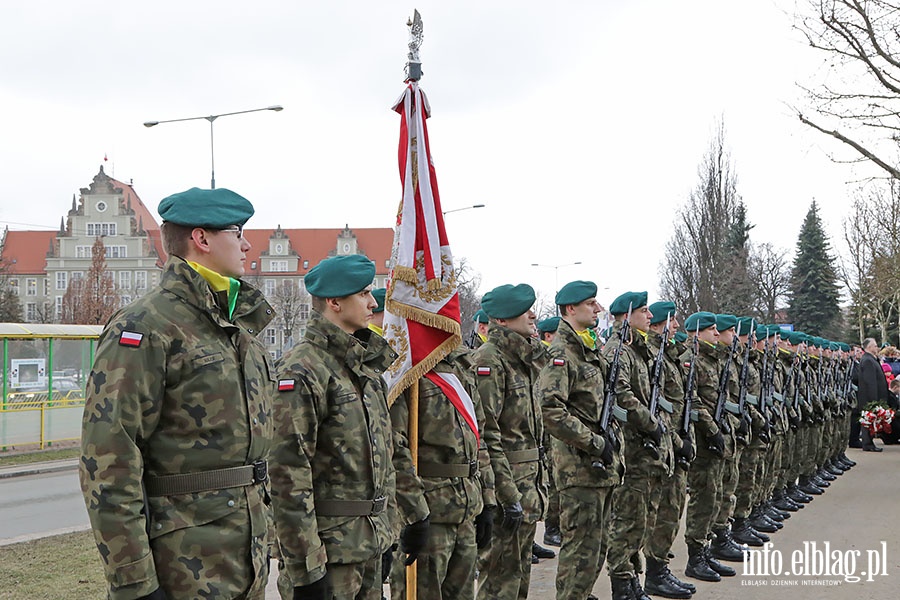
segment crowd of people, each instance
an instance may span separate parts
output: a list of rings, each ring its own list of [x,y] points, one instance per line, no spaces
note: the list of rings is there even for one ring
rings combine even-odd
[[[304,280],[313,308],[304,338],[274,364],[257,338],[275,313],[262,294],[241,279],[249,245],[241,233],[254,208],[234,191],[193,189],[164,199],[159,206],[167,262],[159,286],[113,316],[101,335],[89,383],[83,425],[80,480],[112,599],[264,598],[270,560],[278,558],[278,590],[285,599],[380,599],[385,580],[396,600],[412,585],[420,599],[522,599],[528,594],[539,521],[546,521],[544,543],[559,546],[556,588],[558,599],[586,600],[606,565],[613,599],[692,598],[697,588],[669,570],[683,513],[688,578],[714,582],[733,576],[748,547],[762,545],[854,463],[844,453],[868,396],[887,397],[887,382],[868,342],[861,360],[848,345],[736,316],[699,312],[683,317],[671,301],[649,302],[647,292],[624,292],[609,306],[615,322],[604,337],[597,333],[597,284],[589,281],[569,281],[555,296],[559,316],[536,324],[534,290],[527,284],[501,285],[483,295],[471,344],[454,348],[390,405],[385,377],[409,349],[391,347],[381,334],[384,291],[371,289],[376,266],[362,255],[332,256],[311,269]]]

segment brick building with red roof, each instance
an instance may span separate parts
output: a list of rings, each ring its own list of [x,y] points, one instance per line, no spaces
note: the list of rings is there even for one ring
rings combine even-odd
[[[22,302],[23,314],[27,322],[57,322],[61,313],[62,299],[70,281],[84,276],[91,267],[91,248],[98,236],[102,239],[106,252],[106,261],[124,305],[141,295],[158,283],[166,258],[161,242],[159,223],[131,186],[106,175],[102,166],[89,187],[80,189],[80,198],[73,197],[71,206],[58,231],[4,231],[0,246],[0,263],[5,267],[7,280]],[[303,283],[305,274],[323,259],[337,254],[364,254],[376,264],[375,287],[383,287],[387,280],[393,233],[391,228],[344,229],[283,229],[280,225],[275,229],[244,229],[244,236],[252,246],[247,256],[248,273],[243,278],[262,290],[280,315],[261,336],[273,356],[279,356],[283,347],[303,334],[310,309],[310,300]]]

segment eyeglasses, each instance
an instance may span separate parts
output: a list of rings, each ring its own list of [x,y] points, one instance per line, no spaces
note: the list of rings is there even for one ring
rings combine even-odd
[[[217,231],[224,232],[231,232],[235,233],[238,239],[243,239],[243,227],[238,225],[234,225]]]

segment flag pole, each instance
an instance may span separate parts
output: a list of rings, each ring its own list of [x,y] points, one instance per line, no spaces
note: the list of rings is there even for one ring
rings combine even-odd
[[[423,25],[421,17],[418,11],[414,10],[413,17],[407,21],[410,35],[408,46],[409,50],[406,68],[406,81],[416,82],[422,77],[421,64],[418,51],[423,39]],[[418,432],[419,382],[417,378],[412,381],[409,390],[409,415],[408,438],[413,468],[418,474]],[[418,163],[418,136],[420,132],[414,127],[414,119],[409,125],[415,136],[410,140],[411,144],[412,184],[414,192],[419,185],[418,171],[415,167]],[[417,561],[406,568],[406,600],[417,600]],[[416,105],[413,110],[420,111],[425,107]]]

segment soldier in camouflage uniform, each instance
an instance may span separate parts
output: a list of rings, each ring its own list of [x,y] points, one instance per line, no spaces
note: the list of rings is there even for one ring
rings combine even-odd
[[[596,300],[597,285],[591,282],[575,281],[563,286],[556,296],[556,302],[562,315],[556,337],[550,347],[550,359],[541,372],[537,387],[545,428],[551,434],[552,456],[560,498],[560,521],[562,540],[556,579],[557,600],[586,600],[601,572],[606,555],[605,531],[610,512],[612,489],[621,483],[622,458],[621,449],[623,441],[617,423],[612,419],[606,432],[600,428],[606,366],[596,339],[591,334],[601,308]]]
[[[307,273],[305,285],[312,298],[313,309],[303,340],[283,355],[278,364],[278,390],[274,404],[277,432],[271,478],[281,560],[278,587],[283,599],[381,599],[383,561],[390,561],[390,548],[394,540],[387,506],[395,493],[392,434],[383,375],[397,357],[385,340],[366,327],[376,303],[370,291],[375,265],[362,255],[344,255],[326,259]],[[419,524],[419,547],[407,550],[411,556],[421,550],[427,530],[427,516]]]
[[[615,299],[610,306],[610,313],[615,316],[614,332],[602,351],[605,359],[611,363],[620,346],[618,377],[607,384],[614,387],[616,403],[627,415],[624,425],[624,455],[627,468],[622,485],[614,490],[611,499],[611,514],[607,529],[608,539],[607,569],[610,575],[613,600],[644,596],[639,577],[642,571],[641,550],[655,522],[664,480],[671,476],[674,463],[671,440],[665,433],[664,416],[651,414],[649,407],[651,391],[650,369],[653,359],[647,341],[649,326],[652,315],[647,307],[647,292],[626,292]],[[630,328],[627,339],[622,340],[623,324],[627,318]]]
[[[719,334],[716,328],[716,315],[709,312],[699,312],[691,314],[685,321],[684,327],[692,339],[697,338],[697,355],[690,351],[682,355],[682,364],[689,365],[693,360],[695,372],[696,392],[691,416],[697,436],[696,442],[697,454],[691,466],[688,476],[688,484],[691,491],[686,510],[685,540],[688,550],[689,558],[685,571],[687,576],[717,583],[722,577],[711,567],[708,544],[713,526],[721,503],[725,456],[725,434],[732,436],[732,432],[722,432],[713,418],[718,394],[719,380],[719,368],[717,342]]]
[[[473,350],[478,348],[486,342],[489,326],[489,318],[483,309],[479,309],[473,317],[473,321],[474,325],[472,333],[469,339],[468,346]]]
[[[272,318],[272,310],[259,291],[239,280],[250,244],[242,237],[242,226],[254,212],[250,202],[227,189],[205,190],[194,189],[165,198],[160,205],[163,243],[169,256],[159,286],[113,316],[102,334],[87,388],[79,476],[112,600],[183,598],[263,598],[268,572],[271,518],[265,461],[273,435],[272,400],[274,369],[270,369],[268,355],[256,336]]]
[[[547,545],[560,547],[562,538],[559,521],[559,494],[554,471],[554,461],[552,455],[552,448],[549,429],[545,427],[543,443],[547,458],[546,462],[548,469],[548,504],[543,541]],[[543,345],[549,348],[557,334],[561,318],[557,316],[545,319],[537,323],[538,336]],[[534,553],[539,548],[552,554],[539,557],[555,558],[555,553],[546,548],[542,548],[535,543]]]
[[[652,315],[648,340],[651,353],[655,358],[663,345],[663,368],[660,404],[663,412],[668,415],[669,425],[668,430],[676,460],[672,475],[662,481],[660,501],[655,521],[646,541],[644,551],[647,568],[644,588],[648,594],[673,598],[687,598],[697,591],[693,584],[679,580],[669,569],[669,555],[677,535],[687,496],[687,472],[696,452],[691,427],[685,432],[680,431],[684,414],[685,376],[680,359],[686,348],[682,342],[676,342],[673,337],[679,326],[675,303],[662,300],[649,306]],[[668,317],[669,339],[663,339]]]
[[[484,408],[487,429],[499,428],[501,440],[486,440],[495,480],[495,492],[498,505],[491,543],[480,552],[478,599],[515,600],[527,597],[530,579],[532,551],[537,522],[544,517],[547,501],[546,478],[541,443],[543,430],[540,406],[533,392],[540,366],[546,355],[544,348],[535,338],[534,289],[526,284],[499,286],[483,296],[482,307],[491,319],[487,342],[475,351],[473,358],[478,395]]]
[[[419,379],[418,398],[418,468],[413,467],[409,438],[409,390],[404,391],[391,406],[398,505],[403,523],[414,523],[429,517],[430,524],[427,543],[417,562],[417,597],[438,600],[473,600],[475,593],[475,571],[478,547],[484,548],[491,539],[495,504],[489,458],[484,447],[479,458],[480,438],[491,439],[494,446],[499,438],[499,430],[486,430],[483,410],[474,387],[467,349],[456,349],[435,366],[432,373],[459,390],[463,408],[457,408],[430,375]],[[391,580],[391,595],[394,600],[403,600],[407,597],[403,561],[394,562]],[[464,412],[467,404],[472,414]]]

